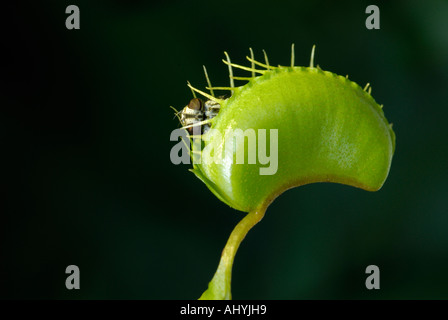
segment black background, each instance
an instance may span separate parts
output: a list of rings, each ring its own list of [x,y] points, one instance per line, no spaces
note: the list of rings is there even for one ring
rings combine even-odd
[[[233,298],[246,299],[446,299],[448,295],[447,135],[448,97],[448,1],[225,1],[53,1],[3,3],[1,23],[1,91],[2,173],[3,195],[0,229],[0,297],[4,299],[196,299],[204,291],[213,274],[228,235],[243,215],[220,202],[184,165],[174,166],[168,156],[173,143],[168,140],[170,132],[179,126],[169,105],[181,109],[191,97],[186,80],[198,87],[206,86],[201,65],[206,65],[213,84],[227,86],[227,67],[220,62],[226,50],[235,62],[243,64],[251,46],[259,59],[265,48],[272,64],[289,64],[290,45],[295,42],[296,65],[308,65],[311,46],[317,44],[315,60],[323,69],[345,75],[362,85],[370,81],[374,98],[381,104],[397,135],[397,146],[388,180],[380,191],[371,193],[341,185],[315,184],[288,191],[271,204],[263,221],[252,230],[239,249],[233,271]],[[381,290],[370,291],[365,288],[365,268],[372,263],[381,269]],[[381,12],[381,30],[365,29],[365,7],[377,3]],[[81,269],[81,290],[65,289],[65,268],[73,263]],[[65,7],[78,4],[81,14],[81,30],[67,30]]]

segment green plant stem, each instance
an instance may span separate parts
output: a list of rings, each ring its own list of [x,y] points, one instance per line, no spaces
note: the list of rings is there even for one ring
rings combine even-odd
[[[222,252],[220,262],[213,278],[210,282],[208,288],[201,296],[199,300],[231,300],[231,277],[234,258],[241,242],[245,237],[249,230],[263,218],[267,207],[263,205],[263,207],[247,214],[236,226],[232,232]]]

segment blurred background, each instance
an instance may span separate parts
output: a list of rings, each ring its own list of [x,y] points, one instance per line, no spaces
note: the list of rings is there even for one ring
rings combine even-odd
[[[448,106],[448,1],[234,1],[53,1],[3,3],[0,83],[3,199],[0,219],[0,298],[53,299],[198,299],[213,276],[223,248],[232,229],[245,215],[221,203],[189,170],[190,166],[170,163],[170,132],[180,126],[169,105],[181,110],[192,97],[186,81],[202,89],[206,85],[201,65],[206,65],[213,85],[228,85],[227,67],[222,63],[223,51],[229,52],[233,62],[244,64],[250,46],[260,60],[264,48],[272,64],[289,64],[291,43],[295,43],[296,65],[308,65],[312,44],[317,44],[315,62],[324,69],[346,76],[363,86],[370,81],[376,101],[384,106],[386,118],[393,123],[398,142],[390,174],[382,190],[372,193],[337,184],[313,184],[287,191],[270,206],[264,219],[248,234],[237,254],[233,270],[232,296],[236,299],[448,299],[448,172],[447,168]],[[373,263],[381,270],[381,290],[365,289],[365,268]],[[81,290],[67,290],[65,268],[74,263],[81,271]],[[380,30],[367,30],[365,8],[372,3],[380,7]],[[65,29],[66,8],[73,3],[80,8],[80,30]]]

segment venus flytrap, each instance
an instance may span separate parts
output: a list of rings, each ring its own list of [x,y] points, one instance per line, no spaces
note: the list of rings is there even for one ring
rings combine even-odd
[[[221,200],[233,208],[248,213],[232,232],[222,253],[218,268],[209,286],[199,299],[231,299],[231,270],[237,249],[249,230],[262,219],[269,204],[279,195],[289,188],[316,182],[331,182],[349,185],[369,191],[380,190],[388,175],[395,147],[395,136],[391,126],[386,119],[381,106],[372,98],[369,83],[364,89],[348,79],[314,66],[314,46],[309,67],[294,66],[294,46],[291,47],[291,66],[271,66],[264,51],[265,63],[256,61],[250,49],[250,68],[232,63],[227,53],[225,62],[229,67],[230,87],[212,87],[206,72],[209,94],[188,85],[191,89],[209,99],[205,103],[195,97],[178,115],[183,127],[189,130],[192,141],[190,155],[194,159],[192,172]],[[252,77],[233,76],[233,68],[249,71]],[[227,90],[232,95],[228,98],[216,98],[213,92],[218,90]],[[233,80],[246,80],[246,85],[236,87]],[[207,104],[214,106],[213,112],[207,112]]]

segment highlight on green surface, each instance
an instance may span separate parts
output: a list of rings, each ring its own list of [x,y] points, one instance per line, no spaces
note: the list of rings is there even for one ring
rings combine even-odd
[[[192,90],[194,97],[184,109],[177,113],[183,127],[188,130],[191,141],[190,154],[193,164],[192,172],[222,201],[234,209],[248,213],[246,217],[235,227],[223,251],[218,268],[209,286],[199,299],[231,299],[231,273],[234,258],[239,245],[249,230],[262,219],[269,204],[279,195],[290,188],[316,182],[331,182],[353,186],[369,191],[377,191],[382,187],[388,175],[395,147],[395,135],[381,107],[372,97],[370,83],[363,88],[345,77],[323,70],[314,64],[314,46],[312,50],[309,67],[295,66],[294,44],[291,48],[291,66],[272,66],[264,50],[264,62],[255,60],[252,48],[248,57],[251,66],[244,66],[232,63],[228,54],[223,62],[229,67],[230,87],[213,87],[204,66],[209,94],[188,84]],[[250,72],[250,76],[234,76],[233,68]],[[214,93],[222,89],[229,95],[216,97]],[[195,92],[207,98],[205,102],[196,97]],[[235,80],[247,82],[241,86],[235,86]]]

